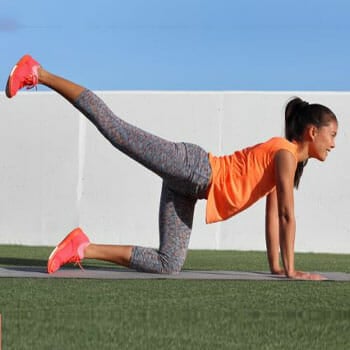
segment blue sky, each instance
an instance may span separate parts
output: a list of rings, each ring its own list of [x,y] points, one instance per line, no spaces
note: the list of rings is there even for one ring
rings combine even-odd
[[[95,90],[307,90],[350,91],[350,1],[340,0],[210,0],[95,0],[62,0],[58,1],[38,0],[25,1],[0,0],[0,86],[3,91],[9,71],[14,63],[25,53],[30,53],[49,70],[73,80]]]

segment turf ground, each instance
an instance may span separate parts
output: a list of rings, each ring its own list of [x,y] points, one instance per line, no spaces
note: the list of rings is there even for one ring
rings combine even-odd
[[[3,349],[202,349],[348,349],[350,344],[350,282],[254,281],[199,281],[177,280],[96,280],[0,278],[0,312],[2,316]],[[258,271],[267,270],[265,254],[261,252],[213,251],[190,251],[184,269]],[[44,266],[52,248],[37,247],[0,246],[0,266]],[[349,255],[313,254],[296,254],[297,268],[305,270],[350,272]],[[87,261],[86,265],[105,266],[99,262]]]

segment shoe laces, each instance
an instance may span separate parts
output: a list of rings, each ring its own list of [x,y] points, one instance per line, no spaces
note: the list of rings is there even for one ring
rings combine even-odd
[[[75,256],[71,258],[67,263],[73,263],[75,267],[76,266],[80,266],[78,267],[83,271],[85,271],[81,264],[81,259],[77,256]]]
[[[38,78],[37,74],[33,73],[25,77],[23,86],[25,86],[27,90],[31,89],[35,87],[37,90]]]
[[[81,260],[75,262],[75,266],[79,266],[79,268],[82,269],[80,270],[84,272],[85,271],[82,265],[81,264]]]

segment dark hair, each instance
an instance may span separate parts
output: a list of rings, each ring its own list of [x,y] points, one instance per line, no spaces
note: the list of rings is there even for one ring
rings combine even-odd
[[[334,113],[328,108],[320,104],[310,104],[298,97],[291,99],[288,103],[285,110],[285,137],[290,141],[301,141],[305,130],[308,125],[313,125],[319,128],[327,125],[332,121],[338,122]],[[304,168],[308,160],[298,163],[294,179],[294,187],[298,188],[299,184]]]

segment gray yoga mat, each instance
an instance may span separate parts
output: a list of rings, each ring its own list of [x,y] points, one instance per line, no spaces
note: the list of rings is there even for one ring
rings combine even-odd
[[[290,280],[286,277],[273,275],[267,272],[253,272],[231,271],[205,271],[185,270],[176,275],[171,275],[144,273],[126,269],[96,268],[90,267],[82,270],[77,267],[65,267],[53,274],[48,274],[45,267],[13,266],[9,267],[0,267],[0,278],[65,278],[88,279],[112,279],[116,280],[133,279],[169,279],[204,280],[238,280],[271,281],[283,281]],[[350,274],[341,272],[318,272],[329,280],[334,281],[350,281]]]

